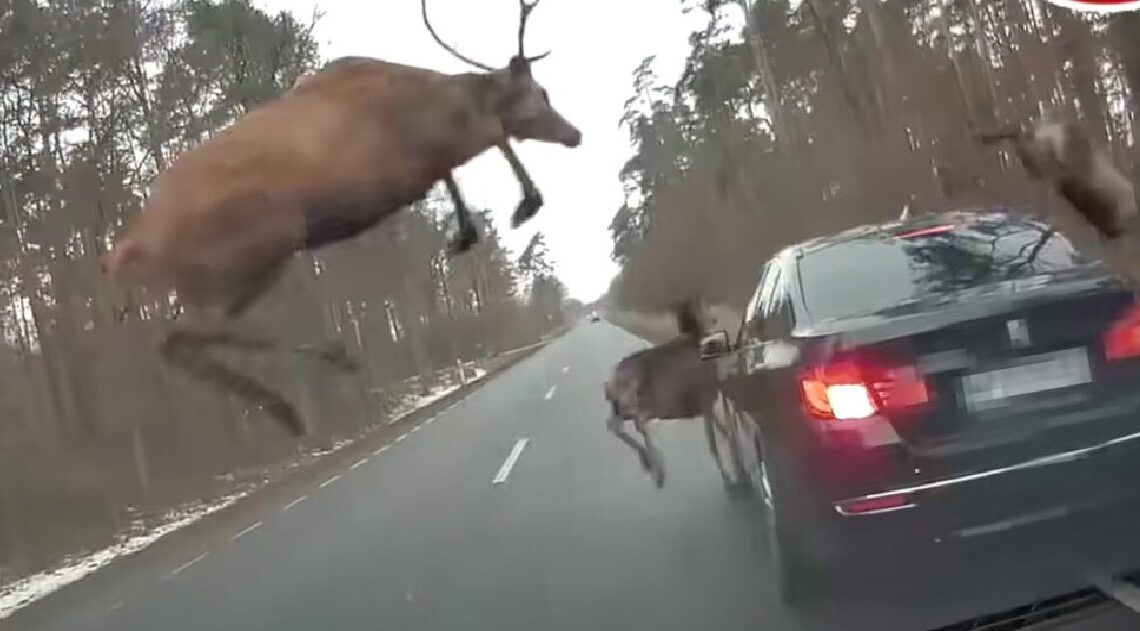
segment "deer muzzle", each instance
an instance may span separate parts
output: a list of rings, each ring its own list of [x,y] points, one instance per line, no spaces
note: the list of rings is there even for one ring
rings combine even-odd
[[[580,145],[582,140],[582,135],[581,131],[571,125],[567,125],[567,131],[563,138],[559,141],[565,146],[569,148],[574,148]]]

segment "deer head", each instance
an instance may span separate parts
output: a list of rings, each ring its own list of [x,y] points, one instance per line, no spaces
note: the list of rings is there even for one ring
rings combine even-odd
[[[506,68],[497,69],[474,60],[460,53],[440,38],[428,20],[426,10],[426,0],[421,0],[421,9],[424,23],[434,40],[452,55],[470,65],[484,70],[492,93],[491,98],[498,116],[508,137],[524,140],[529,139],[575,147],[581,143],[581,132],[553,107],[547,92],[534,78],[531,71],[531,65],[549,55],[550,51],[529,57],[525,54],[524,39],[527,21],[538,1],[519,0],[520,12],[518,31],[518,51],[510,60]]]

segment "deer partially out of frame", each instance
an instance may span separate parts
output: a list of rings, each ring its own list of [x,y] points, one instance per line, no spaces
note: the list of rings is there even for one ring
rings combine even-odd
[[[607,422],[608,429],[635,451],[643,468],[651,474],[658,489],[664,485],[664,464],[662,455],[650,436],[648,426],[652,420],[686,419],[703,416],[707,427],[723,433],[723,429],[712,415],[712,407],[719,393],[714,364],[702,359],[701,343],[706,333],[695,300],[689,300],[676,304],[674,312],[680,334],[668,342],[636,352],[622,359],[616,366],[612,377],[604,386],[604,393],[612,412]],[[711,449],[723,476],[731,476],[713,442],[715,436],[710,432],[708,437]],[[625,430],[625,421],[632,421],[643,440],[639,441]]]
[[[1103,150],[1094,146],[1089,137],[1076,125],[1070,122],[1057,122],[1048,117],[1033,122],[1026,129],[1009,129],[993,133],[978,134],[983,145],[1012,140],[1015,152],[1030,177],[1048,182],[1104,240],[1113,243],[1126,232],[1137,214],[1137,204],[1133,187],[1128,178],[1116,168]]]
[[[252,111],[214,137],[182,155],[154,179],[149,200],[101,260],[102,270],[116,279],[162,291],[174,290],[186,313],[165,335],[159,348],[164,359],[187,374],[262,407],[296,436],[308,430],[290,403],[268,386],[227,366],[209,354],[211,346],[248,351],[280,350],[274,339],[235,331],[232,322],[267,291],[295,253],[351,238],[423,197],[442,178],[458,203],[460,231],[450,249],[461,252],[477,240],[474,226],[462,205],[451,172],[491,147],[499,147],[513,164],[526,192],[514,223],[520,223],[536,211],[540,198],[507,144],[509,138],[528,139],[578,146],[582,134],[551,106],[544,89],[531,77],[530,64],[538,58],[524,56],[522,43],[527,17],[536,4],[520,1],[519,50],[505,69],[451,75],[375,59],[353,58],[306,77],[280,98]],[[293,348],[293,352],[314,355],[346,370],[353,367],[341,346],[325,348]]]

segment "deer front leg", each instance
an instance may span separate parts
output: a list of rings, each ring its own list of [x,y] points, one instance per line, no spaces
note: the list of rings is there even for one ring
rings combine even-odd
[[[507,140],[499,144],[500,150],[510,165],[512,171],[521,185],[523,198],[511,218],[511,227],[516,228],[534,216],[544,203],[543,197]]]
[[[442,179],[454,205],[457,224],[457,233],[448,245],[448,253],[452,256],[456,256],[467,251],[479,241],[479,235],[459,188],[452,174],[449,173]]]
[[[663,457],[660,451],[653,442],[648,432],[649,418],[640,417],[635,420],[636,428],[642,435],[646,453],[650,464],[649,470],[658,489],[662,488],[664,481],[664,474]]]
[[[638,457],[642,467],[648,472],[651,468],[650,462],[644,447],[625,431],[623,419],[615,414],[607,420],[607,428],[620,440],[634,450]]]

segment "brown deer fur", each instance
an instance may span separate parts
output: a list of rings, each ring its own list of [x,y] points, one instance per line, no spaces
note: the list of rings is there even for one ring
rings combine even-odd
[[[1058,122],[1055,115],[1050,114],[1022,129],[1014,129],[979,135],[984,145],[1008,140],[1012,142],[1016,155],[1031,178],[1048,183],[1070,206],[1080,220],[1093,228],[1105,245],[1105,262],[1110,269],[1128,281],[1135,289],[1140,288],[1140,261],[1135,250],[1137,206],[1134,188],[1129,179],[1114,165],[1106,152],[1095,145],[1079,126],[1071,122]]]
[[[1029,175],[1035,180],[1043,180],[1054,186],[1059,194],[1105,239],[1114,240],[1122,235],[1138,211],[1132,184],[1113,164],[1104,151],[1094,146],[1089,137],[1075,124],[1038,120],[1026,130],[1013,130],[981,135],[982,142],[987,144],[1007,140],[1012,140],[1016,154]]]
[[[617,363],[611,379],[604,384],[604,394],[611,407],[611,415],[607,422],[608,429],[636,452],[643,467],[652,474],[655,483],[660,489],[664,482],[663,457],[647,432],[650,420],[683,419],[704,416],[709,428],[723,430],[710,415],[719,390],[714,365],[701,357],[701,343],[705,333],[695,301],[689,300],[675,305],[674,312],[680,334],[668,342],[632,353]],[[641,443],[624,430],[625,421],[632,421],[642,438]],[[710,433],[710,445],[724,475],[725,470]]]

